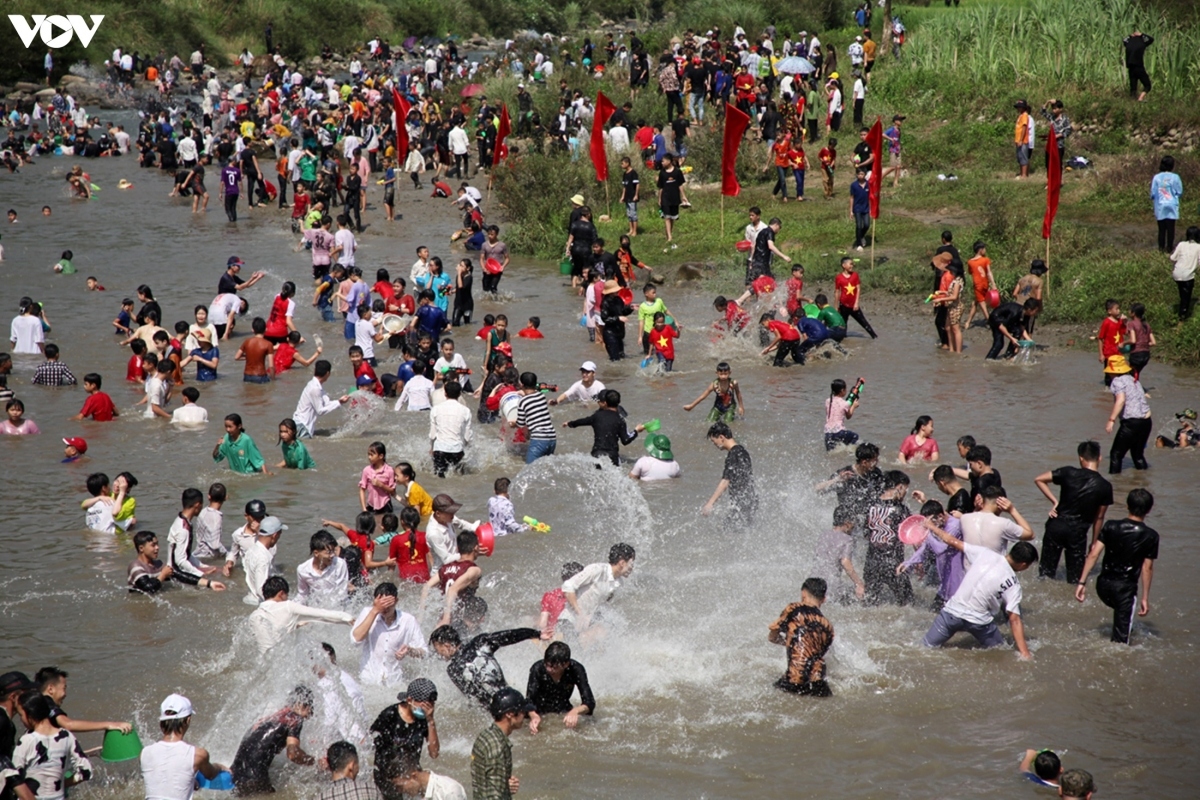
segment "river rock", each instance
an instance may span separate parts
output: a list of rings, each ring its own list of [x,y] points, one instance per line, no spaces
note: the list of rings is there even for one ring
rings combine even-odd
[[[57,94],[57,90],[53,88],[47,87],[35,92],[35,97],[41,100],[46,100]]]
[[[698,280],[704,277],[705,265],[697,262],[684,263],[680,265],[677,271],[677,279],[689,281]]]
[[[60,86],[67,86],[72,84],[83,83],[87,81],[86,77],[78,75],[68,74],[61,77],[59,82]]]
[[[40,90],[43,86],[39,84],[23,81],[18,81],[15,85],[16,90],[29,93],[34,93]]]

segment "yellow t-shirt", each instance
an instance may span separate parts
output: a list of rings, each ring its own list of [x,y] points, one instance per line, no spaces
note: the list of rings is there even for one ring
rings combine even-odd
[[[410,481],[407,495],[407,503],[417,508],[423,520],[433,514],[433,501],[431,496],[415,481]]]

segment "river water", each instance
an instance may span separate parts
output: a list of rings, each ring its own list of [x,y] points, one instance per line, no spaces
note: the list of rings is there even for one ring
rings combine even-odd
[[[72,161],[60,157],[0,178],[0,207],[20,210],[21,223],[3,228],[3,307],[13,312],[22,294],[44,301],[65,361],[75,372],[100,371],[123,414],[114,424],[67,422],[83,403],[83,390],[29,387],[37,359],[17,358],[12,384],[44,434],[2,440],[0,667],[32,671],[53,663],[72,672],[67,708],[75,718],[135,720],[145,742],[155,738],[157,704],[168,692],[183,691],[198,709],[191,737],[226,764],[253,719],[278,708],[291,685],[312,678],[307,648],[320,639],[334,643],[351,669],[357,660],[346,628],[320,626],[301,637],[302,647],[260,660],[245,636],[240,569],[226,594],[176,590],[156,600],[127,595],[124,572],[133,555],[129,539],[87,532],[79,508],[87,472],[136,474],[139,527],[166,535],[182,489],[221,480],[229,487],[225,535],[239,524],[241,506],[256,496],[288,524],[276,562],[291,579],[322,516],[352,522],[367,442],[382,439],[392,460],[412,459],[426,488],[456,496],[466,518],[484,517],[494,478],[510,475],[517,510],[553,524],[553,532],[504,538],[484,567],[491,630],[532,623],[564,560],[599,561],[618,539],[638,548],[637,569],[611,603],[615,627],[597,648],[575,654],[588,668],[598,700],[598,714],[573,733],[551,719],[541,735],[516,734],[514,756],[524,798],[702,797],[707,798],[1024,796],[1032,791],[1015,773],[1023,747],[1067,749],[1064,763],[1093,771],[1105,797],[1194,798],[1196,776],[1198,601],[1192,577],[1200,563],[1193,522],[1197,455],[1150,451],[1152,470],[1117,477],[1118,518],[1128,489],[1145,485],[1158,498],[1150,523],[1163,534],[1149,617],[1136,622],[1134,648],[1108,642],[1109,612],[1093,596],[1081,607],[1066,586],[1024,575],[1024,617],[1036,659],[1022,664],[1010,649],[981,652],[962,640],[933,653],[916,645],[933,617],[925,608],[825,607],[837,634],[829,665],[835,697],[817,701],[783,695],[771,686],[784,667],[784,650],[766,642],[767,627],[797,595],[834,504],[811,487],[851,458],[821,449],[822,404],[832,378],[867,378],[864,403],[852,426],[892,458],[917,415],[931,414],[945,458],[963,433],[991,446],[1011,496],[1040,534],[1047,506],[1032,482],[1036,473],[1075,461],[1076,442],[1103,434],[1108,405],[1094,356],[1047,350],[1034,366],[984,364],[985,332],[972,331],[962,360],[936,353],[925,317],[873,314],[881,340],[850,339],[850,356],[777,371],[761,361],[750,344],[710,342],[711,297],[690,286],[665,286],[663,296],[685,326],[674,375],[643,376],[635,359],[610,365],[578,326],[579,304],[551,265],[515,259],[501,286],[516,299],[476,303],[477,315],[504,311],[518,328],[531,313],[541,315],[546,341],[514,344],[519,367],[566,386],[585,358],[600,362],[599,379],[619,390],[634,422],[661,417],[685,476],[668,486],[639,486],[614,469],[594,469],[588,432],[561,431],[557,456],[527,468],[499,444],[495,427],[477,428],[467,475],[438,480],[430,474],[424,418],[381,407],[326,416],[309,448],[320,468],[270,477],[235,476],[209,459],[221,423],[195,433],[134,414],[140,394],[122,380],[127,355],[110,331],[121,300],[144,281],[153,287],[171,324],[211,300],[226,258],[235,253],[270,277],[246,292],[255,313],[264,313],[284,278],[306,288],[311,264],[277,211],[257,211],[229,226],[215,194],[205,217],[168,198],[170,181],[124,157],[85,164],[101,191],[91,203],[68,200],[63,176]],[[720,477],[722,456],[704,439],[706,406],[688,415],[680,408],[703,390],[720,358],[731,360],[749,409],[735,434],[751,451],[763,503],[758,525],[730,536],[698,511]],[[380,265],[407,276],[416,245],[426,243],[450,265],[459,256],[446,242],[457,221],[447,204],[401,185],[395,224],[384,223],[379,189],[374,186],[357,262],[370,278]],[[237,411],[271,463],[278,460],[274,426],[292,412],[308,370],[296,370],[267,387],[241,383],[231,347],[222,351],[221,381],[200,387],[212,420]],[[469,784],[469,748],[487,720],[451,686],[440,660],[405,668],[437,682],[443,749],[433,768]],[[1171,413],[1197,402],[1197,374],[1153,364],[1146,374],[1159,429]],[[339,325],[326,325],[301,301],[296,322],[305,335],[322,334],[335,366],[331,389],[351,385]],[[78,796],[141,797],[130,765],[107,766]],[[279,760],[276,782],[284,798],[314,798],[319,779]],[[526,643],[500,653],[509,681],[520,688],[539,649]],[[62,466],[60,438],[83,434],[91,445],[86,463]],[[48,267],[72,248],[78,275],[54,275]],[[317,753],[329,740],[315,722],[305,732],[305,748]],[[367,689],[370,718],[392,699],[391,691]],[[457,335],[473,367],[482,359],[482,344]],[[108,291],[87,294],[83,278],[95,274]],[[584,414],[577,407],[554,410],[557,423]],[[640,257],[670,275],[671,267],[644,251]],[[418,595],[406,590],[401,605],[415,611]],[[913,488],[932,489],[916,467]]]

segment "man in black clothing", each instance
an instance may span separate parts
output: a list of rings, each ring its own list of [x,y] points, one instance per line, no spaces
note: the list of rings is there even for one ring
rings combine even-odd
[[[37,687],[24,673],[13,671],[0,676],[0,759],[7,759],[11,761],[17,737],[15,726],[11,719],[18,714],[17,705],[18,698],[23,692]]]
[[[871,170],[874,160],[874,155],[870,146],[867,140],[869,135],[869,129],[863,126],[860,130],[860,142],[854,146],[852,162],[856,170],[864,170],[868,172]]]
[[[350,173],[344,183],[344,213],[347,218],[353,220],[355,230],[361,233],[363,229],[360,212],[361,196],[363,186],[357,163],[350,163]]]
[[[535,705],[539,714],[565,714],[564,727],[575,728],[581,714],[593,715],[595,707],[595,700],[583,665],[572,659],[570,647],[565,642],[554,642],[547,647],[544,658],[531,665],[527,687],[526,698]],[[571,702],[572,695],[577,687],[579,692],[580,701],[577,706]]]
[[[1151,82],[1144,65],[1144,52],[1154,41],[1153,37],[1146,35],[1135,29],[1133,33],[1122,41],[1125,49],[1125,63],[1129,78],[1130,96],[1135,94],[1139,81],[1144,89],[1138,96],[1138,102],[1143,101],[1151,88]]]
[[[1093,531],[1093,539],[1097,538],[1107,510],[1113,501],[1112,486],[1098,471],[1101,448],[1095,440],[1079,443],[1077,450],[1079,467],[1066,466],[1039,475],[1035,480],[1039,490],[1054,504],[1046,522],[1039,567],[1039,576],[1052,578],[1056,576],[1059,560],[1064,550],[1066,554],[1066,580],[1075,584],[1081,579],[1083,563],[1086,559],[1089,528]],[[1061,486],[1060,497],[1056,499],[1050,488],[1051,483]]]
[[[631,434],[628,430],[625,421],[619,411],[621,396],[617,390],[607,390],[600,395],[601,405],[593,414],[587,417],[563,423],[563,428],[592,427],[594,432],[594,441],[591,454],[594,458],[607,457],[615,467],[619,465],[619,446],[631,444],[645,427],[641,424],[637,425]]]
[[[517,126],[515,133],[518,137],[531,135],[532,131],[532,117],[534,106],[532,97],[523,84],[519,84],[517,96],[518,115]]]
[[[872,443],[862,443],[855,448],[855,464],[843,468],[834,473],[828,480],[816,485],[817,493],[836,492],[839,506],[848,508],[855,519],[856,530],[861,532],[865,527],[867,508],[877,500],[882,490],[883,472],[878,468],[879,448]]]
[[[991,466],[992,456],[990,449],[984,445],[975,445],[970,448],[966,455],[970,485],[971,511],[976,510],[975,503],[987,487],[992,486],[1003,488],[1001,474]]]
[[[726,525],[731,528],[735,526],[742,528],[753,523],[758,503],[753,477],[752,463],[748,451],[734,440],[732,432],[728,425],[719,421],[710,427],[706,436],[717,448],[727,451],[722,476],[714,493],[702,509],[704,516],[710,515],[717,500],[728,490],[731,506]]]
[[[1104,558],[1097,584],[1097,596],[1114,611],[1111,641],[1128,644],[1135,607],[1138,616],[1147,616],[1149,612],[1149,599],[1154,563],[1158,556],[1159,534],[1143,523],[1153,506],[1153,496],[1146,489],[1134,489],[1127,496],[1128,517],[1119,521],[1109,521],[1104,524],[1090,550],[1075,592],[1076,599],[1082,603],[1086,598],[1086,579],[1101,554]],[[1139,577],[1141,582],[1141,595],[1139,603],[1138,590]]]
[[[992,346],[985,358],[989,360],[998,359],[1007,340],[1008,347],[1004,357],[1009,359],[1017,353],[1019,339],[1028,339],[1027,325],[1040,313],[1042,302],[1034,298],[1029,298],[1022,304],[1011,302],[1001,304],[989,314],[988,321],[993,337]]]
[[[420,768],[421,752],[428,742],[431,757],[436,756],[440,747],[432,714],[438,697],[436,686],[429,679],[417,678],[408,685],[407,689],[398,695],[398,703],[387,706],[371,725],[375,748],[374,771],[374,782],[381,796],[389,800],[403,800],[403,794],[394,787],[394,780]],[[421,717],[413,712],[419,710]]]
[[[487,708],[495,694],[508,687],[503,671],[494,654],[500,648],[528,640],[549,638],[549,634],[532,628],[519,628],[478,635],[463,645],[459,632],[447,624],[434,629],[430,637],[430,644],[440,657],[448,660],[447,673],[454,684],[467,696],[473,698]],[[530,712],[531,731],[535,729],[541,718],[535,712]]]

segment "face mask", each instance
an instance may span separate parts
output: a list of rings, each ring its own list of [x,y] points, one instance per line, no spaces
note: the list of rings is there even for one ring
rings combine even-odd
[[[418,719],[426,719],[426,714],[424,710],[416,707],[410,707],[411,713]]]

